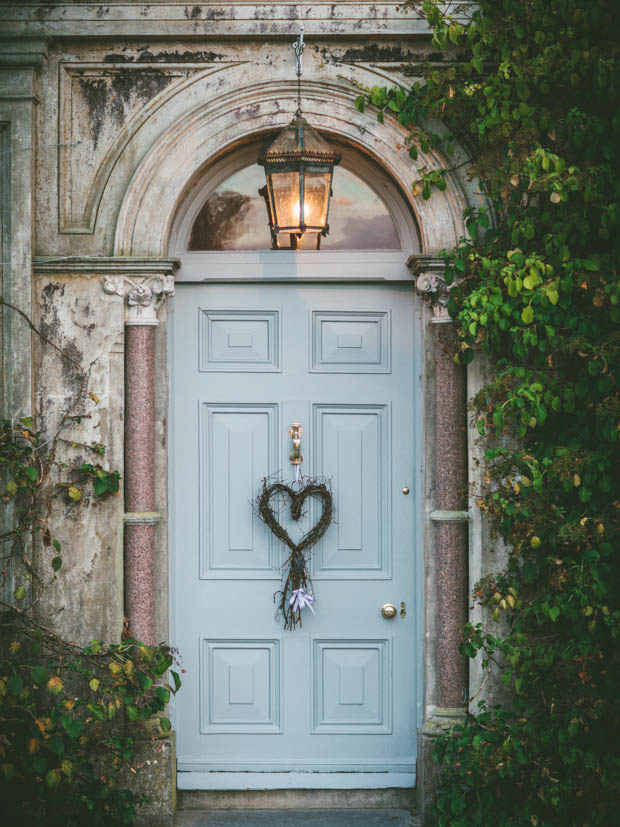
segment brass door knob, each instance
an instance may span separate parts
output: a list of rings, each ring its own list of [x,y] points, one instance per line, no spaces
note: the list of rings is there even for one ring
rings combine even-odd
[[[387,603],[382,606],[381,611],[382,616],[387,619],[392,619],[397,615],[397,610],[395,606],[391,603]]]

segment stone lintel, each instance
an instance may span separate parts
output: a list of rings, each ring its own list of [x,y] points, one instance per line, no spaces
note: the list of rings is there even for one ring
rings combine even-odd
[[[156,275],[171,275],[180,267],[180,260],[176,258],[116,256],[118,257],[101,255],[83,256],[57,256],[35,257],[33,261],[33,268],[36,273],[48,273],[62,275],[76,274],[81,276],[100,275],[138,277],[146,277]]]
[[[147,37],[194,37],[204,39],[239,37],[270,38],[293,38],[298,34],[300,22],[304,24],[306,38],[331,36],[336,37],[348,36],[381,38],[418,36],[430,39],[431,31],[425,19],[402,11],[402,1],[344,0],[335,4],[330,0],[318,0],[311,5],[296,2],[240,3],[229,0],[197,4],[191,8],[177,2],[137,3],[130,2],[58,4],[31,3],[0,5],[0,28],[6,36],[43,35],[58,37],[105,37],[116,36],[124,38]],[[460,7],[475,6],[471,0],[465,0]]]

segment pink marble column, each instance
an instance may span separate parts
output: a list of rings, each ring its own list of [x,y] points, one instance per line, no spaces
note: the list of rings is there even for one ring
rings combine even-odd
[[[463,706],[467,694],[468,670],[466,658],[459,653],[458,647],[467,618],[468,572],[468,525],[464,520],[467,498],[468,466],[467,462],[466,399],[466,377],[464,368],[453,362],[457,336],[453,324],[435,324],[435,410],[436,465],[435,472],[437,510],[431,514],[436,524],[437,587],[437,705],[442,708],[453,708]]]
[[[125,511],[124,561],[125,611],[131,636],[147,644],[156,643],[155,560],[157,526],[161,518],[156,509],[155,493],[155,342],[158,309],[166,297],[173,294],[174,284],[172,275],[149,274],[142,271],[140,262],[127,262],[139,270],[140,279],[127,275],[105,278],[103,289],[107,294],[122,296],[125,301],[125,450],[124,477]],[[160,270],[170,270],[165,264]]]
[[[125,329],[125,508],[127,516],[125,528],[125,608],[131,636],[149,644],[155,643],[155,534],[156,528],[155,509],[154,438],[155,417],[154,398],[154,363],[155,325],[134,325],[127,323]],[[137,515],[143,515],[142,521]]]
[[[434,646],[431,656],[435,671],[434,696],[428,700],[434,716],[449,719],[461,716],[468,692],[468,661],[458,650],[463,628],[468,618],[468,513],[467,392],[465,368],[455,363],[453,358],[458,346],[458,338],[455,326],[447,311],[449,289],[442,277],[444,266],[441,260],[421,256],[410,262],[417,277],[416,289],[432,306],[432,314],[428,333],[432,339],[431,351],[434,364],[434,398],[435,486],[434,509],[430,515],[435,527],[434,562],[434,589],[428,597],[434,610]]]

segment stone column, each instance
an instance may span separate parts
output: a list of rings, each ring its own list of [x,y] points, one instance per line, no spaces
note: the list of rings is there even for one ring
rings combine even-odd
[[[107,276],[102,287],[106,293],[121,295],[125,300],[125,459],[124,465],[125,518],[125,611],[128,621],[130,635],[148,644],[155,644],[155,531],[161,515],[156,511],[154,454],[155,426],[155,334],[158,323],[157,312],[163,301],[174,292],[173,276],[156,274],[139,279],[122,276]]]
[[[416,289],[428,305],[423,317],[429,322],[424,332],[428,341],[425,392],[432,394],[433,404],[427,436],[432,436],[434,467],[429,473],[427,492],[430,501],[429,518],[434,528],[428,532],[426,601],[428,606],[426,635],[429,642],[426,657],[428,674],[418,771],[418,796],[420,809],[424,815],[429,811],[436,789],[437,769],[432,760],[433,738],[463,720],[468,689],[468,662],[458,650],[463,628],[468,618],[468,509],[467,388],[465,368],[455,363],[453,357],[458,345],[456,330],[447,310],[450,291],[443,278],[444,262],[425,256],[415,256],[410,263],[416,279]]]
[[[468,692],[468,674],[467,659],[459,653],[458,647],[467,618],[468,582],[468,520],[467,388],[465,368],[455,363],[453,358],[458,346],[458,339],[454,324],[447,310],[449,291],[442,276],[443,265],[437,263],[418,274],[416,286],[419,293],[431,303],[433,314],[431,321],[435,358],[435,508],[429,516],[435,524],[436,543],[435,548],[437,570],[436,617],[437,646],[436,653],[437,681],[435,714],[461,714]]]

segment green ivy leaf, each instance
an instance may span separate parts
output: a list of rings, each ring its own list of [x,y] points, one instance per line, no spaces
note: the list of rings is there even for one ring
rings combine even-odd
[[[181,678],[177,672],[173,670],[170,670],[170,673],[173,679],[175,691],[176,692],[179,690],[182,684]]]
[[[34,683],[40,686],[45,686],[49,680],[50,674],[47,668],[40,665],[35,665],[32,670],[32,678]]]
[[[530,90],[528,85],[523,78],[518,78],[515,85],[517,93],[520,99],[524,101],[530,97]]]
[[[27,478],[30,482],[35,483],[38,477],[36,468],[32,466],[26,466],[24,469],[24,473]]]
[[[521,314],[522,321],[526,324],[531,324],[534,319],[534,311],[532,307],[528,304],[523,310]]]
[[[51,770],[46,774],[45,779],[45,783],[48,788],[52,788],[57,787],[61,780],[61,771],[55,768]]]
[[[583,261],[584,268],[590,271],[600,271],[600,262],[596,259],[592,258],[588,258]]]
[[[14,673],[9,676],[7,683],[7,689],[10,695],[17,696],[22,692],[24,686],[23,681],[20,675],[16,673]]]
[[[170,694],[169,690],[164,687],[156,687],[155,694],[160,701],[165,704],[169,702],[170,698]]]

